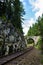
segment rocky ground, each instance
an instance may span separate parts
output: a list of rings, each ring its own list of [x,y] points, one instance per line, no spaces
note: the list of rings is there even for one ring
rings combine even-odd
[[[22,56],[18,57],[20,58],[14,59],[14,60],[9,62],[9,64],[8,63],[4,65],[40,65],[41,65],[40,60],[39,53],[37,49],[36,51],[35,47],[33,50],[27,53]]]

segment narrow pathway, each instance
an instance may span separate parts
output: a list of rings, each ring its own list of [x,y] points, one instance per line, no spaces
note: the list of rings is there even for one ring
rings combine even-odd
[[[0,58],[0,65],[7,63],[11,61],[13,61],[13,59],[14,59],[30,51],[34,48],[32,46],[28,48],[23,51],[18,52],[14,54],[13,54]]]
[[[37,50],[34,48],[33,50],[19,57],[15,59],[13,59],[13,61],[8,62],[10,63],[4,64],[7,65],[41,65],[40,62],[40,60],[38,50]]]

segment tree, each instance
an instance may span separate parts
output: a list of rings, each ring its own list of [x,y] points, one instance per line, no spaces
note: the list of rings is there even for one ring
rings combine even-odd
[[[22,3],[22,2],[19,1],[21,0],[4,0],[2,3],[0,0],[0,12],[1,14],[0,15],[2,15],[2,18],[8,22],[10,21],[17,29],[23,33],[22,26],[22,19],[24,18],[22,18],[25,13],[24,10]],[[4,14],[4,15],[3,16],[3,14]]]
[[[6,0],[6,9],[7,19],[10,20],[13,25],[22,33],[23,33],[22,26],[22,19],[24,18],[22,18],[25,13],[24,10],[22,3],[21,4],[20,0],[10,0],[8,1]]]
[[[32,28],[31,26],[30,29],[28,31],[27,35],[30,36],[36,36],[40,35],[40,33],[38,23],[34,23],[36,24],[33,24]]]
[[[34,40],[31,38],[30,37],[27,41],[29,45],[30,44],[34,43]]]
[[[21,26],[22,20],[22,19],[24,12],[23,6],[21,2],[19,1],[21,0],[15,0],[14,3],[14,16],[13,20],[15,21],[11,22],[16,26],[16,28],[22,32],[23,34],[22,28],[22,24]]]
[[[6,6],[5,2],[1,2],[0,0],[0,17],[5,14],[5,10]]]
[[[23,7],[22,2],[21,4],[20,0],[4,0],[2,1],[4,2],[0,1],[0,18],[4,21],[2,22],[7,22],[5,23],[10,22],[15,26],[15,28],[19,30],[20,34],[22,34],[23,37],[22,23],[21,25],[22,21],[22,18],[25,13]],[[3,39],[2,52],[5,44],[5,38],[3,34],[4,39]],[[3,53],[2,54],[3,56]]]
[[[40,32],[41,40],[41,49],[43,54],[43,13],[41,18],[40,16],[38,19],[38,24]]]

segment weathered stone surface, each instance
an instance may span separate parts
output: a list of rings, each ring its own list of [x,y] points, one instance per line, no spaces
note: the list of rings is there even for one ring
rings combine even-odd
[[[5,21],[2,21],[0,18],[0,41],[2,41],[2,43],[5,39],[5,44],[6,48],[9,48],[9,46],[13,45],[13,52],[16,48],[16,50],[21,48],[22,47],[26,48],[25,47],[25,41],[23,36],[22,33],[17,30],[12,24],[12,23],[9,22],[9,23]],[[9,52],[9,49],[6,49],[6,52],[8,54],[7,52]]]

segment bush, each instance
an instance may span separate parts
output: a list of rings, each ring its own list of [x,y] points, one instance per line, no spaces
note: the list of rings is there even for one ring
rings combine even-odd
[[[34,43],[34,40],[30,38],[27,40],[28,44],[30,44]]]
[[[42,41],[41,38],[40,38],[37,43],[38,50],[39,48],[41,50]]]

